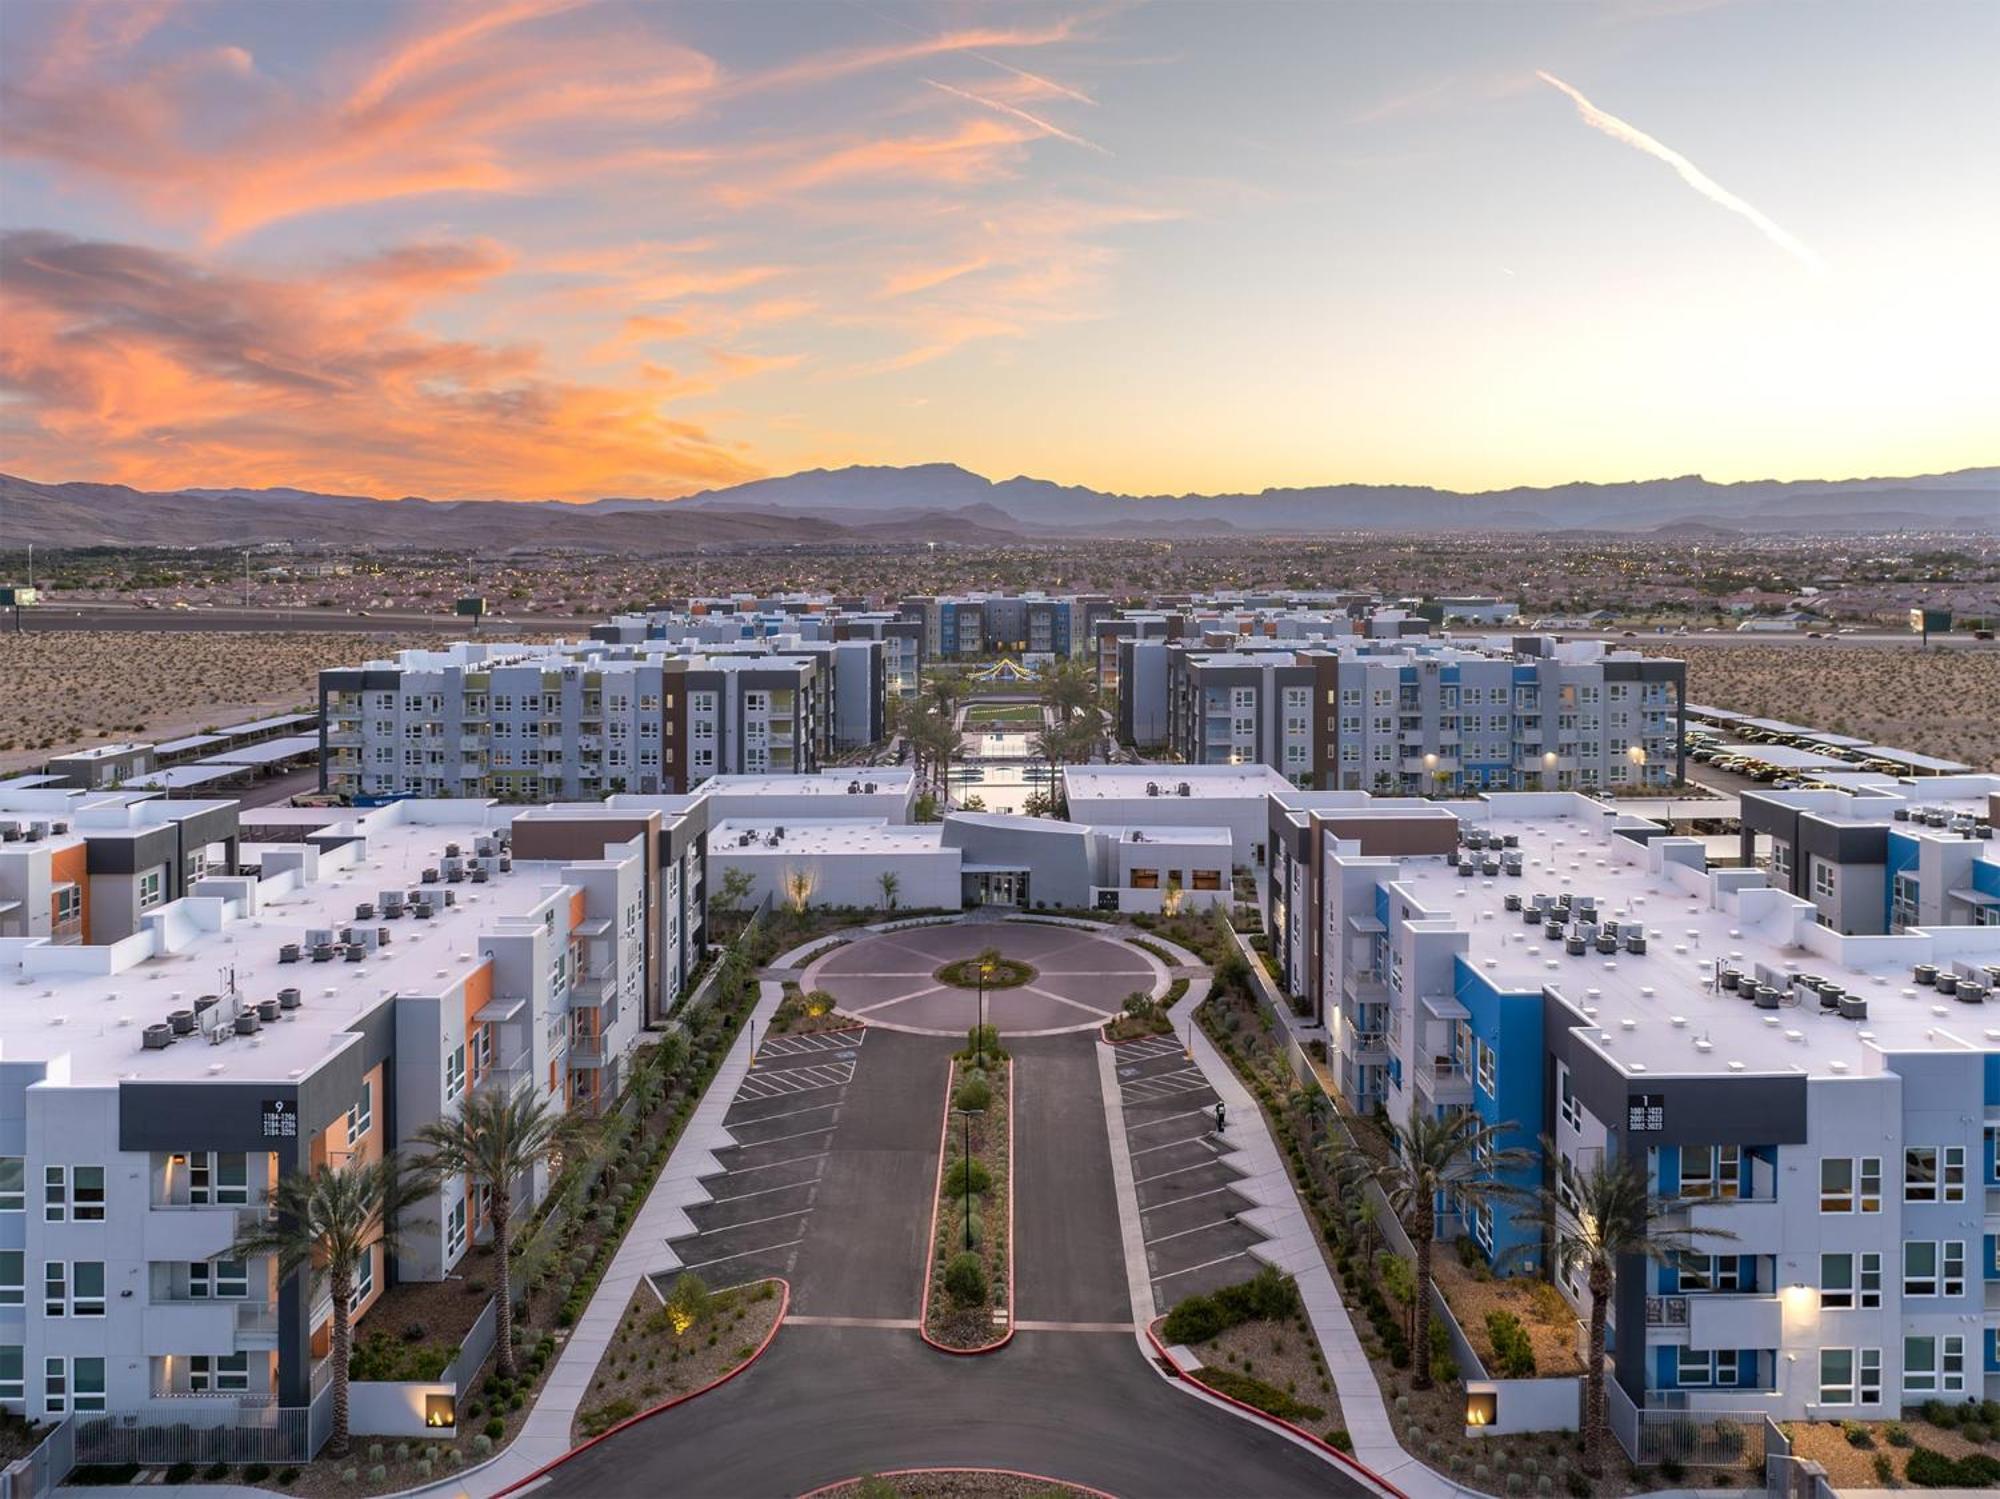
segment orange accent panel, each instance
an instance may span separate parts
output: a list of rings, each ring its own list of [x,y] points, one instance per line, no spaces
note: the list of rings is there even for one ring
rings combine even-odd
[[[82,940],[87,945],[91,940],[90,913],[90,894],[87,867],[87,844],[79,840],[74,846],[54,851],[51,856],[51,879],[54,884],[73,883],[78,886],[81,898]],[[53,917],[53,903],[50,911]]]
[[[483,961],[465,977],[463,988],[463,1016],[465,1033],[469,1036],[474,1024],[473,1016],[493,999],[494,987],[493,964],[489,958]]]
[[[570,904],[570,915],[569,926],[572,931],[586,920],[586,893],[579,889],[572,893]]]

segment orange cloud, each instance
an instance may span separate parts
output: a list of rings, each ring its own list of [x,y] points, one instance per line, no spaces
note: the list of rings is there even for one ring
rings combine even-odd
[[[745,77],[736,84],[737,93],[817,83],[860,72],[955,53],[975,53],[980,50],[1046,46],[1071,39],[1078,32],[1079,20],[1067,18],[1037,26],[963,28],[912,41],[843,49],[800,60]]]
[[[284,483],[343,490],[461,496],[585,498],[612,492],[673,493],[755,477],[761,470],[740,451],[659,410],[660,390],[583,384],[551,374],[535,346],[443,339],[416,332],[409,321],[431,297],[468,288],[504,269],[505,256],[485,246],[423,246],[336,266],[318,278],[274,279],[217,269],[153,250],[26,231],[0,235],[0,387],[13,396],[7,429],[15,462],[40,472],[74,474],[79,451],[94,454],[91,477],[150,486]]]

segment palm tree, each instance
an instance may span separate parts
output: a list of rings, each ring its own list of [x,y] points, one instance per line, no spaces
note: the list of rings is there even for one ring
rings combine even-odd
[[[484,1187],[496,1267],[498,1372],[506,1379],[515,1378],[510,1250],[514,1183],[544,1162],[558,1156],[573,1143],[580,1125],[574,1117],[554,1111],[549,1098],[534,1090],[509,1093],[477,1089],[462,1100],[457,1114],[444,1116],[419,1128],[417,1138],[429,1148],[419,1165],[432,1183],[456,1176],[465,1178],[469,1187]]]
[[[1580,1270],[1586,1275],[1590,1300],[1584,1424],[1586,1470],[1594,1474],[1601,1471],[1609,1430],[1606,1416],[1604,1367],[1607,1315],[1618,1263],[1627,1256],[1662,1262],[1688,1251],[1699,1239],[1730,1240],[1736,1236],[1722,1230],[1693,1230],[1667,1226],[1659,1220],[1668,1207],[1651,1193],[1646,1173],[1634,1162],[1607,1165],[1601,1158],[1587,1172],[1575,1174],[1547,1141],[1544,1151],[1561,1162],[1566,1192],[1544,1188],[1541,1201],[1551,1274],[1567,1279]]]
[[[1420,1390],[1431,1388],[1429,1334],[1433,1247],[1440,1199],[1455,1199],[1464,1213],[1536,1200],[1533,1193],[1497,1179],[1500,1172],[1530,1168],[1536,1159],[1532,1151],[1498,1144],[1506,1125],[1486,1125],[1470,1111],[1458,1111],[1442,1117],[1415,1115],[1407,1125],[1391,1124],[1392,1159],[1379,1163],[1359,1149],[1348,1153],[1344,1162],[1350,1175],[1377,1183],[1414,1245],[1416,1257],[1413,1357],[1413,1385]]]
[[[883,908],[892,914],[896,908],[900,885],[900,877],[893,871],[884,870],[878,877],[877,883],[881,893]]]
[[[356,1275],[377,1242],[392,1250],[396,1242],[396,1214],[422,1197],[422,1186],[403,1175],[396,1157],[389,1155],[371,1163],[352,1158],[339,1167],[321,1165],[309,1174],[296,1172],[280,1176],[272,1196],[273,1215],[240,1231],[230,1256],[241,1261],[267,1254],[276,1255],[281,1276],[306,1268],[314,1289],[324,1280],[330,1288],[333,1423],[328,1451],[334,1457],[346,1456],[349,1446],[349,1364],[352,1340],[350,1320]]]

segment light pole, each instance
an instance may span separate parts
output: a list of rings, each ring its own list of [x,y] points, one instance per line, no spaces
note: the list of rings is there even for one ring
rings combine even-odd
[[[973,1248],[970,1224],[971,1181],[970,1122],[972,1117],[983,1114],[985,1110],[973,1109],[955,1109],[962,1119],[962,1141],[961,1160],[964,1192],[962,1212],[964,1247],[968,1252]]]
[[[975,1044],[979,1065],[984,1066],[984,995],[986,983],[993,970],[994,966],[990,959],[981,958],[978,965],[978,994],[975,1036]]]

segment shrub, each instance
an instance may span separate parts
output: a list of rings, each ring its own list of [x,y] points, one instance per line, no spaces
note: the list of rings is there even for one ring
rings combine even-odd
[[[1195,1294],[1184,1298],[1172,1308],[1162,1326],[1162,1336],[1168,1344],[1196,1345],[1210,1340],[1231,1325],[1214,1299],[1207,1295]]]
[[[1328,1429],[1324,1435],[1324,1439],[1328,1445],[1339,1451],[1350,1454],[1355,1450],[1352,1438],[1346,1427],[1334,1427]]]
[[[275,1481],[281,1486],[288,1486],[298,1480],[299,1470],[295,1467],[286,1467],[278,1472]]]
[[[973,1076],[960,1084],[953,1096],[953,1109],[968,1111],[985,1111],[991,1107],[992,1098],[990,1086],[983,1076]]]
[[[494,1416],[488,1420],[483,1430],[485,1436],[496,1443],[505,1433],[505,1419],[499,1416]]]
[[[1876,1452],[1873,1461],[1873,1466],[1876,1477],[1882,1487],[1892,1487],[1895,1475],[1893,1461],[1886,1452]]]
[[[692,1272],[684,1272],[676,1281],[666,1303],[665,1310],[676,1337],[698,1323],[708,1314],[711,1304],[710,1294],[703,1279]]]
[[[961,1157],[953,1161],[944,1178],[944,1190],[947,1196],[956,1198],[965,1196],[968,1191],[974,1195],[986,1193],[992,1186],[991,1173],[984,1164],[975,1159],[970,1161]]]
[[[251,1484],[263,1483],[270,1475],[271,1471],[267,1464],[260,1463],[253,1463],[244,1468],[242,1477],[245,1482]]]
[[[210,1482],[219,1482],[227,1479],[230,1471],[229,1464],[219,1461],[210,1465],[203,1473],[204,1480]]]
[[[1885,1426],[1884,1435],[1890,1446],[1906,1449],[1912,1445],[1912,1439],[1906,1426],[1900,1422],[1890,1422]]]
[[[368,1481],[372,1484],[380,1484],[386,1481],[387,1471],[385,1465],[377,1464],[370,1467],[368,1471]]]
[[[1856,1448],[1867,1450],[1873,1449],[1875,1444],[1872,1434],[1867,1426],[1858,1421],[1845,1420],[1840,1423],[1842,1431],[1848,1444]]]
[[[194,1464],[186,1461],[173,1463],[166,1471],[165,1482],[170,1485],[182,1485],[192,1480],[196,1471]]]
[[[585,1436],[595,1436],[635,1414],[637,1407],[632,1400],[622,1397],[603,1406],[584,1412],[580,1419],[580,1428]]]
[[[1279,1389],[1249,1375],[1226,1369],[1203,1368],[1198,1377],[1200,1382],[1248,1405],[1284,1420],[1298,1422],[1322,1419],[1325,1414],[1324,1408],[1301,1401]]]
[[[494,1446],[494,1440],[482,1432],[476,1434],[472,1437],[471,1444],[474,1454],[482,1458],[492,1453]]]
[[[1511,1312],[1497,1309],[1487,1313],[1486,1327],[1493,1346],[1499,1377],[1511,1379],[1535,1377],[1537,1371],[1536,1356],[1525,1328],[1518,1317]]]
[[[986,1304],[989,1294],[988,1280],[984,1264],[977,1254],[969,1252],[959,1252],[948,1262],[943,1279],[944,1290],[961,1306],[968,1307]]]

